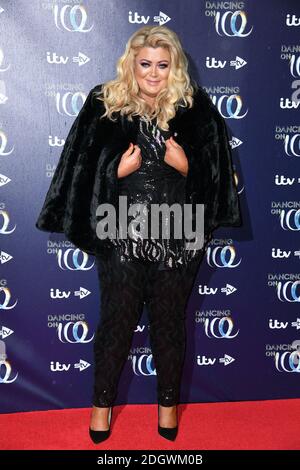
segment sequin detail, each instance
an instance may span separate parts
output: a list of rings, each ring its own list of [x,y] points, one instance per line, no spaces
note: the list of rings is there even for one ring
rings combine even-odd
[[[183,237],[175,239],[173,221],[175,216],[171,211],[160,218],[159,238],[151,237],[151,205],[166,203],[169,207],[176,203],[181,205],[182,225],[183,231],[183,205],[185,201],[185,190],[186,178],[175,169],[164,161],[166,149],[165,141],[170,137],[171,133],[160,128],[155,117],[150,123],[140,116],[139,121],[139,129],[136,144],[141,148],[142,163],[139,169],[127,176],[118,180],[119,195],[127,196],[127,208],[132,204],[142,204],[148,215],[148,238],[144,238],[139,235],[142,228],[141,224],[138,230],[131,232],[127,238],[123,239],[119,236],[119,231],[117,226],[117,237],[111,240],[119,255],[120,260],[124,262],[139,259],[160,263],[160,269],[171,269],[185,265],[199,253],[204,248],[191,250],[187,249],[187,240]],[[161,237],[163,224],[170,227],[170,238]],[[128,216],[128,226],[134,218],[134,216]]]

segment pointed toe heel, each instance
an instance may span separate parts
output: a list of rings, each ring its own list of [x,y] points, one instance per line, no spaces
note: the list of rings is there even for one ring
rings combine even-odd
[[[110,430],[104,431],[95,431],[89,428],[89,434],[92,441],[96,444],[98,444],[106,440],[110,435]]]
[[[166,439],[173,441],[175,440],[178,432],[178,426],[171,428],[160,427],[158,424],[158,433],[163,437]]]
[[[112,408],[110,407],[108,419],[109,425],[109,430],[99,431],[92,430],[89,426],[89,434],[92,441],[96,444],[98,444],[106,440],[110,435],[110,428],[112,412]]]
[[[173,441],[176,439],[178,431],[178,425],[175,427],[170,428],[168,427],[161,427],[158,423],[158,433],[163,437],[168,440]],[[158,407],[158,418],[159,416],[159,405]],[[176,410],[177,412],[177,407]],[[178,421],[178,418],[177,419]]]

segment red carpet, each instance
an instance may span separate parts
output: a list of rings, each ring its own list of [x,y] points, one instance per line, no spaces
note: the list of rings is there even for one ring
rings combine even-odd
[[[201,450],[218,449],[232,450],[243,449],[287,450],[300,449],[299,427],[300,419],[300,399],[280,400],[179,405],[179,431],[175,442],[167,441],[157,433],[157,405],[130,405],[114,406],[111,427],[112,433],[108,440],[96,446],[90,440],[88,433],[90,409],[76,409],[6,414],[0,415],[0,449],[5,450],[31,449],[38,450],[54,449],[59,450],[106,449],[134,450],[181,449],[188,450],[197,449]]]

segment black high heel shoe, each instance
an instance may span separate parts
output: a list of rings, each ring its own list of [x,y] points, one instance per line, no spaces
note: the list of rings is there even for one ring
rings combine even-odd
[[[174,441],[176,438],[178,431],[178,423],[176,427],[169,428],[167,427],[161,427],[158,423],[158,433],[163,437],[169,440]],[[159,416],[159,404],[158,406],[158,418]],[[176,410],[177,412],[177,407]],[[178,421],[178,416],[177,419]]]
[[[89,427],[89,433],[90,437],[95,444],[101,443],[102,442],[107,439],[110,435],[110,427],[111,421],[112,411],[112,407],[110,407],[109,412],[108,418],[109,428],[108,430],[101,431],[97,431],[93,430]]]

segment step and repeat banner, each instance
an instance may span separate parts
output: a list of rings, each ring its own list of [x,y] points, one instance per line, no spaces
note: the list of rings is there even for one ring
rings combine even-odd
[[[187,308],[187,345],[180,402],[207,402],[294,398],[299,397],[300,369],[300,197],[300,3],[296,0],[205,1],[201,0],[172,1],[96,0],[0,0],[0,267],[0,406],[1,413],[91,406],[93,379],[93,339],[101,314],[100,304],[101,294],[94,257],[79,250],[61,234],[38,231],[35,224],[68,133],[91,88],[116,76],[115,66],[133,32],[145,25],[166,25],[179,35],[189,62],[190,74],[208,93],[227,123],[244,224],[242,228],[222,227],[216,230],[199,270]],[[150,349],[147,311],[145,307],[134,336],[131,350],[121,375],[116,404],[156,403],[156,374]]]

